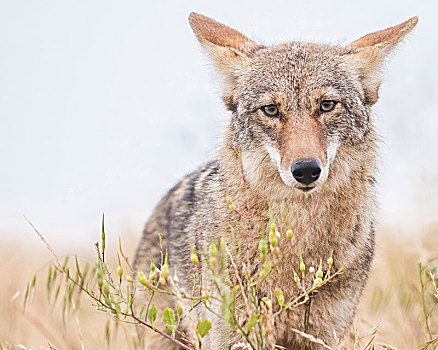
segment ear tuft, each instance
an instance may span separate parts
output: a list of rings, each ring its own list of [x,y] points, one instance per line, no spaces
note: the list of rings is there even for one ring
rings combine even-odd
[[[189,22],[195,35],[203,48],[208,53],[221,81],[222,88],[224,96],[223,100],[227,108],[232,111],[236,110],[236,106],[233,95],[241,69],[247,65],[251,60],[251,56],[260,46],[239,32],[233,29],[215,21],[205,16],[192,12],[189,16]]]
[[[355,48],[361,48],[377,46],[385,47],[389,46],[392,47],[399,43],[416,25],[419,17],[415,16],[400,24],[392,27],[369,34],[364,36],[348,45],[348,47]]]
[[[192,29],[197,38],[202,43],[210,43],[222,47],[230,48],[246,54],[248,53],[258,46],[255,42],[251,40],[239,32],[231,28],[202,15],[192,12],[189,16],[189,22]]]
[[[378,98],[378,91],[381,84],[381,74],[382,64],[386,57],[398,43],[400,43],[407,34],[414,28],[418,21],[418,17],[412,17],[412,18],[398,25],[382,30],[366,35],[346,46],[352,49],[347,58],[354,61],[354,66],[358,67],[358,74],[361,80],[365,95],[365,103],[371,105],[377,102]]]

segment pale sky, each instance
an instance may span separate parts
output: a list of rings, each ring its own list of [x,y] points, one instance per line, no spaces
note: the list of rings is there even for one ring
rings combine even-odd
[[[373,110],[385,143],[382,147],[379,180],[380,221],[398,227],[410,227],[415,223],[438,219],[438,114],[438,40],[437,1],[247,1],[63,1],[2,1],[0,6],[0,240],[27,240],[35,238],[22,215],[27,216],[52,243],[69,246],[97,240],[102,211],[106,214],[107,230],[117,236],[129,232],[140,232],[154,205],[169,188],[186,174],[215,155],[215,150],[228,115],[221,103],[220,94],[209,65],[188,25],[187,16],[192,11],[199,12],[237,29],[250,37],[266,44],[289,40],[303,40],[345,45],[365,34],[397,24],[415,15],[419,16],[419,24],[388,62],[379,101]]]

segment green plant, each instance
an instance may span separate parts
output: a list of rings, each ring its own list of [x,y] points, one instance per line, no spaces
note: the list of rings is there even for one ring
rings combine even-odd
[[[152,257],[150,261],[150,270],[146,273],[139,269],[135,272],[124,252],[120,241],[117,256],[117,266],[109,266],[104,259],[109,255],[106,251],[106,236],[102,217],[102,238],[100,243],[96,243],[96,263],[81,264],[75,256],[73,267],[67,257],[62,264],[43,236],[36,231],[55,257],[55,263],[49,267],[46,283],[46,288],[49,295],[54,291],[54,302],[64,292],[62,314],[76,308],[84,295],[92,301],[98,310],[109,313],[115,320],[148,328],[186,349],[203,349],[202,339],[212,328],[211,322],[207,319],[192,325],[196,339],[195,345],[185,341],[186,337],[178,330],[184,318],[190,318],[190,312],[201,305],[211,312],[225,321],[229,330],[240,334],[250,348],[259,350],[266,349],[264,340],[268,330],[267,325],[284,312],[306,303],[309,311],[312,296],[319,288],[333,280],[341,271],[331,271],[333,256],[328,257],[329,270],[323,277],[322,260],[314,276],[312,284],[306,285],[305,281],[306,269],[303,258],[300,253],[300,278],[294,269],[291,275],[301,292],[291,300],[285,300],[283,290],[275,289],[275,301],[266,296],[259,299],[258,292],[260,287],[269,275],[289,253],[282,254],[278,248],[280,239],[291,239],[290,234],[280,235],[275,225],[275,221],[271,212],[271,223],[268,241],[263,235],[259,244],[259,258],[262,263],[255,274],[250,272],[254,270],[250,265],[245,267],[243,275],[236,265],[234,256],[239,248],[222,239],[212,242],[207,252],[193,252],[187,258],[193,262],[194,266],[199,263],[198,253],[209,268],[212,281],[209,286],[201,280],[193,279],[193,289],[200,293],[189,294],[179,286],[177,274],[171,276],[167,254],[161,249],[160,267],[156,266]],[[161,315],[153,302],[154,296],[162,294],[171,295],[178,303],[168,306]],[[138,292],[147,291],[148,298],[138,311],[134,306],[134,302],[138,302]],[[168,329],[159,329],[154,322],[161,316]],[[25,298],[25,303],[35,285],[35,278],[28,286]],[[220,314],[212,307],[212,301],[222,305]],[[303,336],[303,347],[308,340],[318,342],[322,340]],[[279,305],[278,310],[273,307],[274,301]],[[306,323],[311,315],[307,314]],[[188,309],[187,302],[191,305]]]

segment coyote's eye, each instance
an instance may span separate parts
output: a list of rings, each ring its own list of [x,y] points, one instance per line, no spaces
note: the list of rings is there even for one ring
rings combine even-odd
[[[266,116],[271,117],[278,117],[279,115],[279,111],[276,105],[270,104],[272,105],[268,105],[261,107],[261,109]]]
[[[320,111],[323,112],[329,112],[333,110],[336,105],[337,102],[332,100],[323,100],[320,105]]]

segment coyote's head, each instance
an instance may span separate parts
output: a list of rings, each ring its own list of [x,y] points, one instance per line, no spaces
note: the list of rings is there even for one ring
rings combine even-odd
[[[306,193],[318,188],[328,179],[331,165],[335,159],[342,158],[342,151],[349,152],[351,161],[352,150],[359,152],[371,147],[366,138],[375,138],[370,108],[377,100],[379,87],[381,83],[380,70],[385,57],[417,23],[416,16],[396,26],[367,35],[345,47],[332,46],[305,42],[287,42],[271,46],[261,46],[235,30],[193,12],[189,18],[193,31],[202,45],[208,52],[221,79],[224,103],[232,113],[229,136],[234,146],[242,151],[242,157],[249,181],[257,182],[270,181],[279,174],[286,185]],[[351,176],[347,165],[329,177]]]

